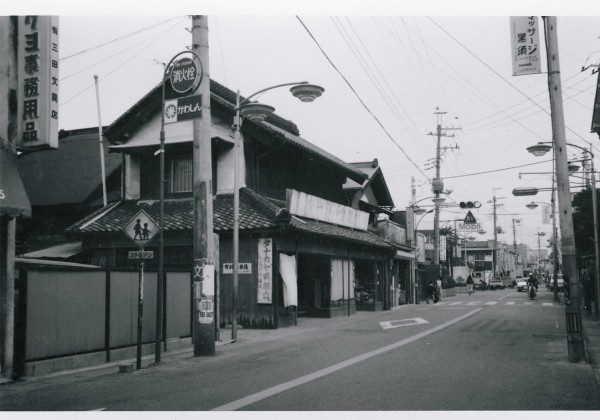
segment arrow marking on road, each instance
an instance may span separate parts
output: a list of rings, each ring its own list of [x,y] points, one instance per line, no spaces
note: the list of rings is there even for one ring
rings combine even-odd
[[[412,318],[408,319],[389,321],[384,321],[380,322],[382,329],[391,329],[396,328],[413,325],[424,324],[430,323],[422,318]]]

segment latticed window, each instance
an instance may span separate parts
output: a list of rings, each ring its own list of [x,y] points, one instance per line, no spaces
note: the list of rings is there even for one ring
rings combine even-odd
[[[185,193],[192,192],[192,175],[193,169],[191,156],[179,156],[173,158],[170,163],[170,174],[169,193]]]

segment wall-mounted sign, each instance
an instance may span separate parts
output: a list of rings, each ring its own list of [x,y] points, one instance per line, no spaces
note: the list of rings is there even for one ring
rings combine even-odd
[[[260,238],[258,241],[258,277],[257,298],[257,302],[268,304],[272,303],[272,279],[273,275],[272,268],[272,239],[268,238]]]
[[[238,263],[238,274],[252,274],[252,263]],[[223,274],[233,274],[233,263],[223,263]]]
[[[17,146],[21,148],[58,148],[59,74],[59,35],[58,16],[18,16],[18,66],[17,70],[18,76],[17,105],[18,118],[17,135]]]
[[[198,309],[199,323],[204,324],[209,324],[214,322],[214,315],[213,302],[210,300],[200,300],[198,303]]]

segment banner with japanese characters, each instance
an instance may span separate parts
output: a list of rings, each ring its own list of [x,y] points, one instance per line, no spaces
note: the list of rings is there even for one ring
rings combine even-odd
[[[258,276],[257,299],[258,303],[268,304],[272,303],[272,280],[273,276],[272,265],[272,239],[268,238],[260,238],[258,241]]]
[[[18,16],[18,72],[17,104],[18,120],[17,146],[24,149],[35,149],[58,148],[59,76],[59,35],[58,16]]]
[[[538,20],[537,16],[510,16],[511,46],[513,76],[541,73],[541,67]]]

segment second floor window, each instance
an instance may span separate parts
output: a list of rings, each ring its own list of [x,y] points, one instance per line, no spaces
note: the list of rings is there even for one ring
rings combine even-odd
[[[192,192],[192,175],[193,169],[191,156],[177,156],[170,160],[170,169],[169,167],[170,174],[168,188],[170,193],[187,193]]]

